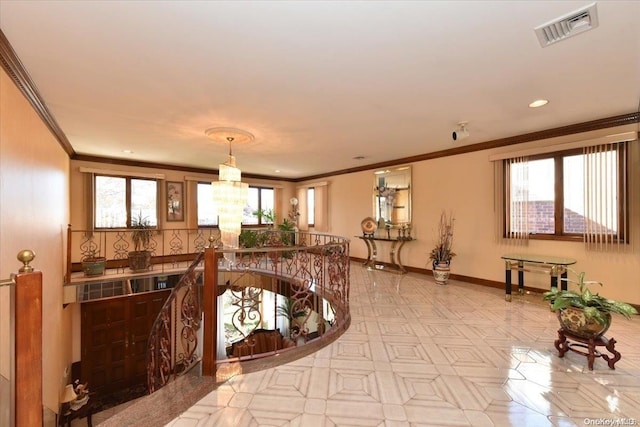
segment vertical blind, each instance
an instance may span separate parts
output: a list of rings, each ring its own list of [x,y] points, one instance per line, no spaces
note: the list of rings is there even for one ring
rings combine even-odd
[[[627,167],[627,142],[613,144],[602,144],[583,148],[584,174],[584,193],[585,223],[584,242],[587,250],[620,250],[622,244],[628,243],[629,238],[628,221],[628,191],[626,178],[628,174]]]
[[[527,157],[515,157],[502,160],[494,161],[494,212],[496,241],[503,244],[516,245],[527,245],[529,240],[528,203],[528,191],[524,190],[528,187],[529,174]],[[516,182],[523,183],[522,187],[512,187],[512,177],[516,177]]]
[[[586,250],[595,251],[634,251],[640,247],[634,240],[640,238],[640,230],[631,227],[640,213],[640,192],[634,190],[640,183],[640,151],[635,135],[630,141],[605,141],[599,144],[590,143],[582,148],[582,172],[579,180],[583,186],[582,193],[584,212],[579,214],[584,222],[582,230],[583,240]],[[531,210],[528,189],[537,176],[530,176],[528,154],[515,153],[512,157],[498,155],[490,159],[494,164],[494,205],[496,240],[504,244],[527,244],[531,228],[530,217],[534,214]],[[555,203],[564,203],[557,199]]]

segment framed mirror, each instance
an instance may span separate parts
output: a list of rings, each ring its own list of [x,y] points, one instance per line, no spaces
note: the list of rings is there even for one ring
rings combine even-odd
[[[382,225],[395,227],[411,224],[411,166],[400,166],[374,171],[374,178],[373,205],[374,212],[373,216],[378,223],[378,228]]]

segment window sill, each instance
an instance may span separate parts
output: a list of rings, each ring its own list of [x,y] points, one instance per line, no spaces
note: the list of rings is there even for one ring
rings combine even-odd
[[[554,235],[536,234],[532,234],[528,236],[530,240],[550,240],[565,241],[576,242],[583,243],[583,237],[575,235]]]

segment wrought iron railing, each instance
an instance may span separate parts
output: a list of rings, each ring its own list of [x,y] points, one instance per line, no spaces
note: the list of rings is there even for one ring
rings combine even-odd
[[[201,273],[202,255],[198,256],[176,288],[158,316],[149,340],[148,374],[149,391],[154,392],[201,361],[214,364],[213,370],[203,368],[204,372],[215,372],[217,366],[231,362],[243,362],[276,354],[308,353],[310,348],[319,348],[339,336],[350,324],[349,301],[349,240],[342,237],[312,233],[269,230],[254,230],[250,240],[254,246],[250,248],[208,251],[216,274]],[[211,287],[209,294],[217,296],[212,312],[206,312],[207,303],[196,299],[207,294],[206,287]],[[200,331],[203,315],[213,319],[211,330]],[[214,345],[203,347],[200,337]],[[198,292],[202,283],[204,292]],[[269,338],[262,339],[264,332]],[[212,277],[210,284],[206,277]]]
[[[160,278],[170,276],[177,277],[183,274],[193,260],[210,242],[219,243],[219,230],[215,228],[189,229],[153,229],[147,248],[149,252],[148,265],[141,269],[132,269],[129,260],[129,254],[134,248],[131,236],[131,230],[122,229],[118,230],[73,230],[69,225],[68,232],[67,263],[63,303],[83,302],[153,290]],[[85,262],[90,257],[92,262],[100,259],[102,266],[100,271],[89,270]]]
[[[89,257],[105,257],[106,265],[105,275],[117,275],[128,270],[128,263],[129,253],[133,251],[132,230],[124,229],[73,230],[70,224],[68,230],[67,269],[67,283],[84,279],[82,262]],[[180,229],[153,229],[147,246],[140,249],[149,250],[151,257],[150,270],[160,272],[180,267],[186,269],[196,255],[208,245],[211,239],[218,243],[220,234],[218,228],[205,228],[191,229],[184,228]]]
[[[172,377],[188,371],[199,361],[201,355],[196,352],[198,344],[197,334],[200,329],[202,314],[202,269],[198,270],[204,258],[204,250],[195,259],[165,302],[151,329],[147,355],[148,387],[151,392],[167,383]]]

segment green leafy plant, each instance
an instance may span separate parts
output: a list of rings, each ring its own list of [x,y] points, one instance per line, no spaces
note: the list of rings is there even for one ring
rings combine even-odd
[[[297,307],[294,300],[291,298],[287,298],[283,303],[277,306],[276,311],[277,315],[283,316],[290,320],[297,318],[305,317],[308,313],[305,307]]]
[[[150,225],[150,221],[147,217],[143,217],[141,212],[139,212],[138,216],[132,219],[132,223],[131,226],[132,230],[131,234],[131,238],[133,242],[135,251],[139,251],[148,249],[153,231],[153,227]]]
[[[604,286],[600,281],[584,281],[586,273],[582,272],[578,273],[570,269],[568,271],[577,276],[577,280],[565,279],[561,279],[578,286],[578,291],[572,290],[558,290],[557,286],[543,294],[543,300],[552,302],[552,310],[554,311],[563,309],[569,307],[579,308],[583,309],[585,319],[593,319],[601,325],[605,325],[607,321],[603,313],[616,313],[628,318],[632,315],[638,314],[637,310],[629,304],[622,302],[611,300],[592,292],[589,288],[590,285],[597,285]]]
[[[447,215],[444,211],[441,214],[436,242],[434,247],[429,254],[429,258],[434,265],[440,263],[450,263],[452,257],[456,255],[452,250],[452,246],[454,233],[454,223],[455,219],[452,214]]]
[[[261,223],[266,224],[273,226],[276,222],[277,217],[276,216],[275,211],[274,211],[270,209],[259,209],[253,212],[253,213],[257,218],[261,219]]]
[[[257,231],[248,229],[243,229],[239,236],[239,245],[244,248],[254,248],[258,246],[259,242],[259,235]]]
[[[288,219],[284,219],[282,223],[277,226],[278,230],[282,232],[281,237],[282,243],[285,245],[292,245],[294,240],[292,232],[295,231],[295,223]]]

